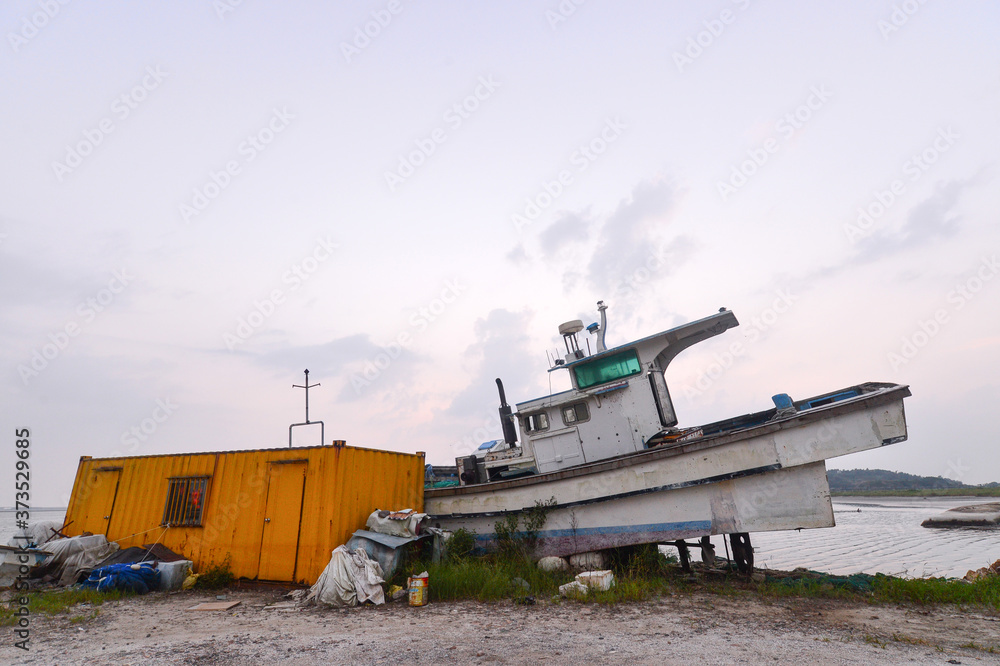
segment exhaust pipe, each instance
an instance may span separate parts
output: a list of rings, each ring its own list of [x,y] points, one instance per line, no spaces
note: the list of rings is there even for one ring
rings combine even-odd
[[[509,449],[516,445],[517,440],[517,436],[512,415],[512,409],[507,403],[504,388],[501,379],[497,377],[496,381],[499,393],[501,405],[499,409],[499,415],[505,441]]]

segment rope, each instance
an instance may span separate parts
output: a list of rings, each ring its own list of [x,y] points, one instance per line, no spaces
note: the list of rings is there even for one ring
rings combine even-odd
[[[163,531],[151,545],[142,558],[143,562],[153,549],[159,542],[165,534],[169,526],[169,525],[163,529]]]
[[[156,527],[124,537],[114,540],[115,544],[123,540],[131,539],[131,538],[154,531],[154,530],[159,528],[161,526],[156,526]],[[162,538],[162,535],[158,538]]]

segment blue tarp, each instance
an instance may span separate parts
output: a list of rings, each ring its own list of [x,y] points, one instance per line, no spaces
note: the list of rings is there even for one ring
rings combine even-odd
[[[160,572],[154,568],[150,562],[136,565],[130,564],[113,564],[93,570],[88,578],[81,584],[100,591],[105,590],[121,590],[144,594],[159,587]]]

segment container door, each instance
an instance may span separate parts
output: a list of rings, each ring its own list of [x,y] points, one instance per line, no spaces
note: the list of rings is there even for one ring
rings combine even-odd
[[[88,531],[94,534],[102,534],[108,537],[108,530],[115,503],[120,476],[121,467],[114,468],[92,469],[85,480],[85,485],[80,494],[80,507],[76,513],[73,524],[67,527],[75,534],[81,534]]]
[[[257,578],[262,580],[283,581],[294,581],[295,577],[306,469],[307,465],[304,460],[288,463],[269,463],[269,470],[266,505]]]

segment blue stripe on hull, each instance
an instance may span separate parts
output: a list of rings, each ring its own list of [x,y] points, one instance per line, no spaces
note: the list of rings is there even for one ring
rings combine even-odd
[[[710,520],[676,522],[636,525],[619,525],[600,527],[552,530],[544,530],[539,533],[539,539],[559,539],[574,538],[591,540],[596,537],[615,535],[640,534],[703,533],[710,533],[712,525]],[[477,541],[489,542],[495,540],[495,533],[476,535]]]

